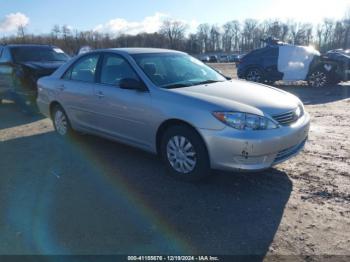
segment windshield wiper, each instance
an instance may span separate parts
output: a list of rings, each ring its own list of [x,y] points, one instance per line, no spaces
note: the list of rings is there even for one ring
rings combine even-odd
[[[188,83],[186,84],[182,83],[178,83],[172,84],[162,86],[160,87],[170,89],[173,88],[177,88],[193,86],[198,85],[209,84],[218,82],[222,82],[224,81],[216,80],[206,80],[204,81],[192,83]]]
[[[191,84],[177,83],[175,84],[171,84],[160,86],[163,88],[169,89],[176,88],[187,87],[193,85]]]
[[[198,82],[192,85],[199,85],[208,84],[220,82],[224,82],[223,81],[215,80],[207,80],[199,82]]]

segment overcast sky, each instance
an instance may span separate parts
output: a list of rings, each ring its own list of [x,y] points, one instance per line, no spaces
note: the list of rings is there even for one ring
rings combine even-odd
[[[264,19],[270,19],[279,18],[283,20],[294,19],[295,21],[317,23],[321,22],[325,17],[329,18],[340,19],[350,7],[350,0],[291,0],[287,1],[279,0],[245,0],[241,1],[227,0],[139,0],[130,0],[126,1],[110,0],[91,1],[87,0],[61,0],[57,1],[33,0],[28,1],[22,0],[0,0],[0,36],[15,33],[19,24],[26,25],[29,32],[38,34],[50,32],[54,24],[67,25],[74,29],[83,30],[95,30],[107,32],[124,32],[134,34],[141,32],[153,32],[158,30],[162,20],[168,18],[180,20],[188,24],[190,30],[194,30],[200,22],[212,23],[220,25],[228,21],[236,19],[242,21],[247,18]]]

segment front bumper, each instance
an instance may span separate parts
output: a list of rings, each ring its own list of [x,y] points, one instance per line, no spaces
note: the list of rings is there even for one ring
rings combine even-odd
[[[220,131],[201,129],[199,130],[207,146],[212,169],[229,170],[242,170],[253,171],[266,169],[272,166],[280,163],[296,155],[302,150],[307,139],[310,125],[310,115],[306,112],[301,118],[291,126],[282,126],[276,129],[260,131],[241,131],[228,127]]]

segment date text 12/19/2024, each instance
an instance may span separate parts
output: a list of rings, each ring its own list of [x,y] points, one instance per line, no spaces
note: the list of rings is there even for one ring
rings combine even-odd
[[[128,261],[220,261],[220,259],[216,256],[128,256]]]

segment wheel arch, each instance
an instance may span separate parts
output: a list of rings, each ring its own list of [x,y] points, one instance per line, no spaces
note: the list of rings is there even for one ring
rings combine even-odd
[[[173,126],[185,126],[190,128],[198,134],[202,141],[205,146],[209,159],[210,159],[208,147],[203,137],[196,127],[189,123],[185,121],[180,119],[172,118],[173,119],[168,119],[163,122],[158,128],[156,134],[156,151],[158,155],[160,154],[161,140],[164,133],[167,129]]]
[[[58,101],[54,100],[52,101],[51,102],[49,106],[49,113],[52,120],[53,118],[53,114],[52,116],[53,112],[53,109],[57,106],[59,106],[65,111],[62,105]]]

